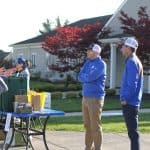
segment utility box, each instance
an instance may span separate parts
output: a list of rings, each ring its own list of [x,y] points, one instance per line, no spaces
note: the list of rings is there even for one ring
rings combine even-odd
[[[9,78],[4,78],[4,80],[8,87],[8,91],[6,92],[1,94],[0,97],[0,111],[11,112],[13,112],[13,104],[15,100],[15,95],[20,95],[27,94],[27,78],[25,77],[7,77]]]

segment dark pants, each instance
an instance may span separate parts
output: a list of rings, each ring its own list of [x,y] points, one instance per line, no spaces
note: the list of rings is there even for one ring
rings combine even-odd
[[[137,107],[130,105],[126,104],[128,105],[124,105],[122,106],[123,112],[123,114],[127,128],[128,132],[128,135],[130,139],[131,145],[131,150],[140,150],[139,134],[138,131],[138,107]]]

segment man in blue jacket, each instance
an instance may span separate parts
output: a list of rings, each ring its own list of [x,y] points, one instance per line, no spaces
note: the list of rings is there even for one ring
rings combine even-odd
[[[142,96],[143,82],[143,68],[141,63],[139,59],[136,55],[136,51],[138,47],[138,42],[133,38],[127,38],[124,43],[121,50],[123,55],[126,57],[124,72],[123,74],[121,87],[120,94],[120,99],[122,106],[123,114],[126,124],[128,132],[128,135],[130,139],[131,145],[131,150],[140,150],[138,127],[138,112],[140,105]]]
[[[97,44],[91,44],[88,49],[87,52],[87,59],[80,71],[78,75],[78,79],[82,84],[82,97],[83,95],[82,105],[83,117],[85,129],[85,150],[92,150],[92,145],[94,142],[94,150],[101,150],[102,140],[102,134],[101,117],[102,109],[104,102],[105,93],[104,88],[105,90],[106,70],[106,66],[105,62],[101,59],[100,55],[101,51],[101,47]]]

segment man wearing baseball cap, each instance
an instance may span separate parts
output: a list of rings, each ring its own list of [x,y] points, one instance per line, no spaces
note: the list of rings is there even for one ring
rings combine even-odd
[[[121,50],[122,53],[125,57],[126,58],[124,71],[122,79],[121,87],[120,92],[120,99],[122,106],[123,114],[127,128],[128,132],[128,134],[131,144],[131,150],[140,150],[138,127],[138,112],[140,105],[142,96],[143,82],[143,68],[141,63],[139,59],[136,54],[136,51],[138,47],[138,43],[136,39],[132,38],[127,38],[124,43]]]
[[[100,56],[101,52],[101,47],[97,44],[92,44],[88,47],[87,52],[87,59],[80,71],[78,75],[78,79],[82,84],[82,97],[83,95],[82,104],[82,108],[83,116],[85,131],[85,150],[93,150],[92,147],[93,142],[94,144],[94,150],[101,150],[102,148],[102,135],[101,116],[102,110],[104,102],[105,93],[104,88],[105,90],[106,70],[106,65],[104,61],[102,60]]]

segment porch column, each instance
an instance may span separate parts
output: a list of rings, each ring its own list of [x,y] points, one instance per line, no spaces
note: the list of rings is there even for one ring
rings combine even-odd
[[[148,75],[148,82],[147,89],[147,93],[149,93],[150,95],[150,75]],[[150,74],[150,70],[149,68],[148,74]]]
[[[110,59],[110,88],[115,88],[116,86],[116,64],[117,66],[116,61],[117,58],[116,57],[117,45],[113,43],[111,43],[111,52],[110,56],[111,54]]]

